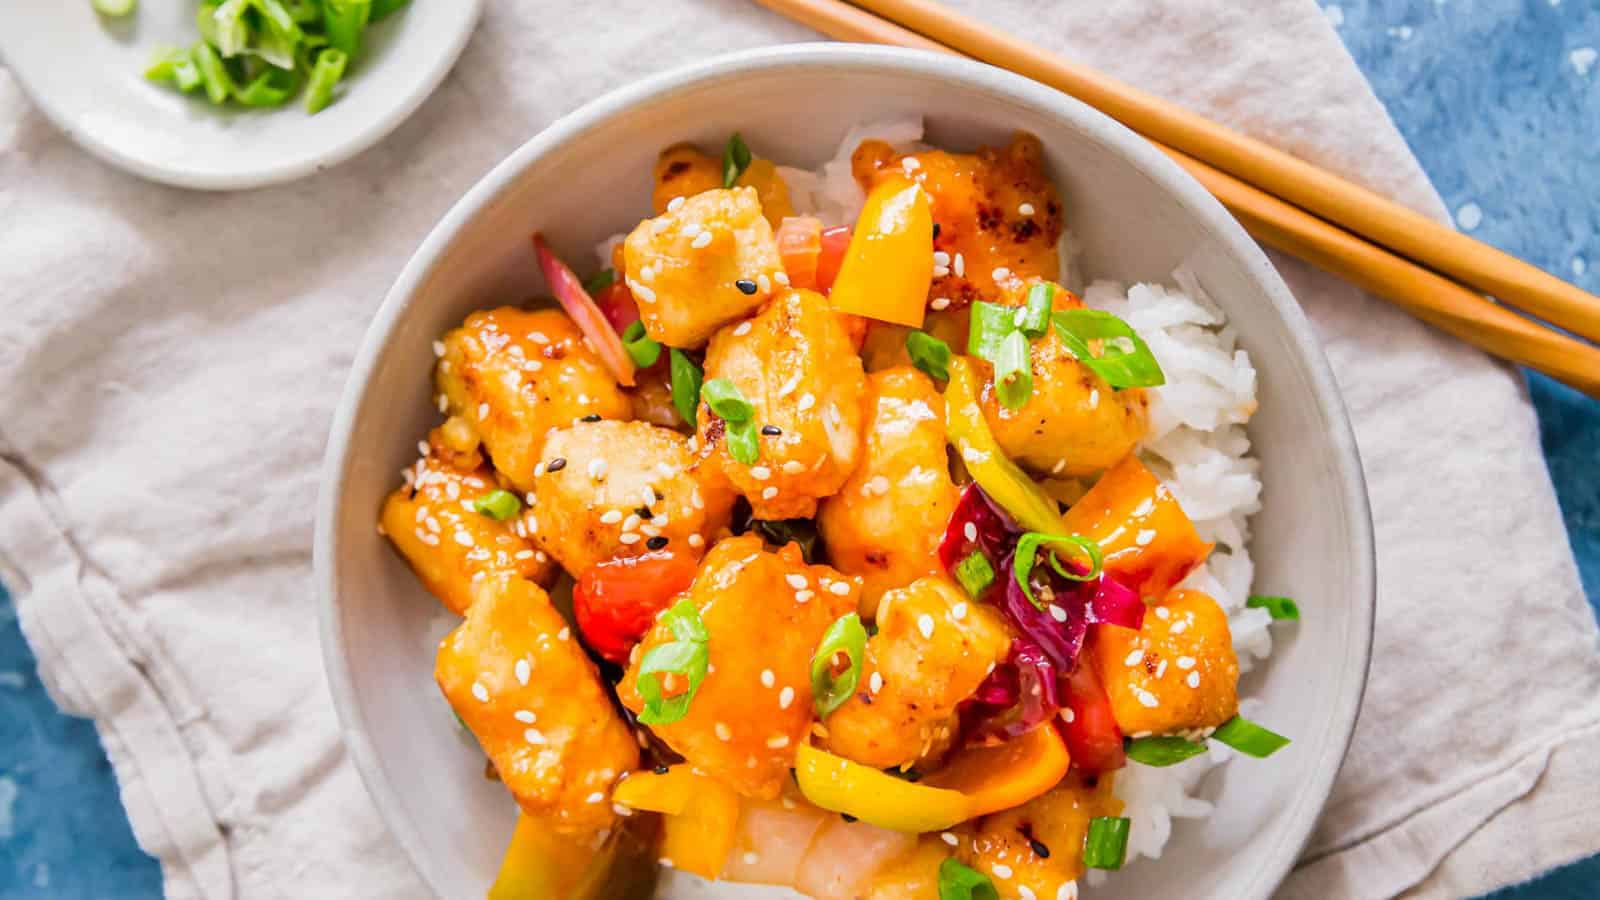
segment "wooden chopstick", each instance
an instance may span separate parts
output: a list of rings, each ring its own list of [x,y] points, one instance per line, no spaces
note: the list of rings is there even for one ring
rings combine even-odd
[[[1600,350],[1512,313],[1486,298],[1186,154],[1152,141],[1215,195],[1258,240],[1312,263],[1404,308],[1417,317],[1489,353],[1535,369],[1592,396],[1600,397]],[[835,39],[907,47],[966,55],[839,0],[757,0],[761,4]]]
[[[856,6],[972,57],[1050,85],[1098,109],[1152,140],[1163,143],[1429,268],[1587,338],[1600,341],[1600,298],[1496,249],[1445,226],[1402,205],[1267,144],[1234,131],[1189,110],[941,6],[933,0],[851,0]]]

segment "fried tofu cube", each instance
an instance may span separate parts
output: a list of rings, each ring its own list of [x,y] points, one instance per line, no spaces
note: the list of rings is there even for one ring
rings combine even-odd
[[[836,568],[864,578],[862,616],[871,618],[884,592],[941,571],[937,550],[959,494],[949,474],[942,396],[927,376],[908,366],[869,374],[863,459],[838,493],[821,502],[816,523]]]
[[[1093,629],[1093,657],[1110,699],[1113,715],[1122,732],[1131,735],[1161,735],[1219,726],[1237,714],[1239,668],[1225,611],[1208,595],[1198,590],[1178,589],[1150,608],[1139,631],[1104,624]]]
[[[700,771],[720,780],[746,796],[776,799],[792,768],[797,745],[807,738],[814,710],[810,684],[810,661],[824,633],[839,617],[856,609],[859,582],[824,565],[806,565],[797,545],[790,544],[774,552],[766,550],[760,538],[750,534],[720,540],[706,556],[690,588],[680,597],[696,606],[708,635],[709,669],[683,719],[652,726],[653,733]],[[638,686],[640,661],[656,647],[675,639],[668,626],[659,620],[640,645],[617,691],[624,706],[637,713],[646,707]]]
[[[709,190],[687,198],[680,206],[639,224],[627,237],[624,244],[626,282],[636,300],[645,331],[652,338],[671,347],[690,348],[700,346],[719,328],[755,312],[786,279],[772,228],[764,217],[756,189],[749,187]]]
[[[995,608],[970,601],[962,591],[943,576],[929,576],[883,595],[876,634],[867,641],[863,674],[855,694],[826,719],[827,748],[834,753],[876,768],[909,767],[925,759],[936,758],[947,749],[959,726],[957,707],[971,696],[996,665],[1007,658],[1012,640],[1009,630]]]
[[[1120,815],[1124,806],[1112,793],[1113,775],[1089,776],[1074,768],[1059,786],[1021,806],[982,818],[970,834],[961,833],[957,856],[968,865],[991,878],[1002,900],[1022,900],[1027,897],[1057,898],[1063,886],[1084,874],[1082,851],[1091,818]],[[1010,871],[1006,878],[998,872]]]
[[[454,710],[487,754],[503,782],[526,813],[548,821],[563,833],[592,833],[611,825],[614,815],[608,794],[618,777],[638,766],[638,745],[603,685],[596,669],[543,589],[525,580],[505,575],[480,582],[464,622],[440,643],[434,677]]]
[[[381,512],[382,529],[426,587],[451,611],[464,615],[471,602],[473,585],[491,575],[509,574],[546,585],[555,576],[555,564],[518,531],[515,521],[500,521],[475,509],[473,502],[499,489],[493,472],[474,454],[475,468],[460,470],[443,458],[438,429],[433,430],[430,453],[411,467],[408,482],[388,497]]]
[[[680,198],[688,198],[723,186],[723,172],[720,160],[703,152],[690,143],[677,143],[661,151],[654,167],[654,187],[652,197],[652,210],[658,215],[665,213],[673,200]]]
[[[866,379],[860,362],[839,319],[823,296],[808,290],[786,290],[750,321],[719,330],[706,349],[705,378],[727,378],[754,409],[753,420],[759,432],[759,459],[748,465],[734,459],[726,447],[726,423],[702,403],[698,415],[701,452],[717,460],[730,484],[749,501],[756,518],[770,520],[810,517],[816,513],[818,500],[837,493],[862,459],[862,432],[866,411]]]
[[[716,534],[728,525],[733,497],[719,478],[708,481],[699,474],[700,465],[688,450],[688,439],[675,431],[641,422],[596,421],[578,423],[552,431],[547,438],[543,463],[535,467],[533,501],[527,529],[540,546],[574,576],[603,561],[666,549],[697,560]]]
[[[477,432],[494,465],[520,492],[531,491],[534,467],[539,459],[547,432],[593,414],[608,419],[625,419],[631,416],[631,402],[567,316],[557,309],[529,310],[505,307],[471,313],[460,327],[445,335],[435,376],[438,389],[445,398],[446,411],[466,421]]]

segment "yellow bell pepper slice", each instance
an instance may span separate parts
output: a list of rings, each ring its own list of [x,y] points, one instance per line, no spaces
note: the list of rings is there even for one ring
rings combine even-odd
[[[829,297],[837,310],[859,316],[921,328],[933,275],[932,238],[933,222],[928,194],[917,183],[895,176],[878,184],[868,195]]]
[[[670,815],[681,815],[688,806],[703,778],[694,774],[687,766],[673,766],[663,773],[644,771],[631,773],[614,787],[612,797],[614,803],[634,809],[650,811]]]
[[[1055,501],[1007,456],[990,431],[979,403],[979,376],[970,359],[964,356],[955,356],[948,365],[949,375],[945,396],[948,441],[960,455],[970,475],[993,501],[1010,514],[1027,530],[1055,534],[1063,533],[1063,522]]]
[[[609,841],[598,851],[591,850],[587,845],[572,837],[558,833],[545,821],[521,814],[500,870],[488,894],[488,900],[544,900],[551,897],[569,897],[573,900],[589,900],[598,896],[607,879],[616,850],[616,841]]]
[[[795,775],[801,792],[809,802],[821,808],[850,815],[869,824],[896,831],[915,833],[944,830],[970,818],[971,804],[966,796],[957,791],[926,786],[908,781],[802,743],[797,750]]]
[[[741,805],[737,793],[716,779],[694,773],[689,765],[676,765],[663,773],[637,772],[631,774],[614,788],[612,798],[615,803],[635,809],[665,814],[660,857],[671,860],[673,866],[713,880],[721,873],[737,834]]]
[[[755,187],[764,216],[774,230],[778,229],[783,219],[795,215],[788,188],[772,161],[764,158],[755,158],[736,181],[734,185]]]
[[[922,785],[958,791],[967,797],[969,818],[980,816],[1019,806],[1051,790],[1067,775],[1071,759],[1065,740],[1053,724],[1046,722],[1023,735],[998,745],[964,749],[953,756],[945,766],[921,781]]]

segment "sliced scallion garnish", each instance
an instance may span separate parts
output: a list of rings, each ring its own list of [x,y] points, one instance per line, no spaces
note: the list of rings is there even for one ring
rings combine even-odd
[[[1017,327],[1030,338],[1040,337],[1049,329],[1055,286],[1048,282],[1040,282],[1030,288],[1025,305],[1018,314]]]
[[[201,85],[211,103],[221,105],[236,91],[233,82],[216,50],[206,43],[202,42],[196,45],[193,51],[194,60],[201,77]]]
[[[1030,531],[1021,535],[1018,539],[1013,559],[1013,574],[1026,597],[1037,607],[1043,609],[1044,605],[1033,594],[1029,581],[1040,549],[1048,544],[1060,544],[1068,546],[1089,559],[1090,564],[1087,572],[1080,574],[1067,569],[1053,554],[1048,557],[1050,566],[1062,577],[1076,581],[1090,581],[1100,576],[1104,564],[1099,546],[1093,541],[1077,535],[1056,535]]]
[[[913,365],[932,378],[940,380],[949,380],[948,364],[953,354],[947,343],[923,331],[915,330],[908,334],[906,341],[907,351]]]
[[[708,633],[697,609],[690,600],[680,600],[663,615],[660,621],[669,628],[676,640],[658,645],[647,652],[640,661],[636,682],[636,687],[645,704],[637,720],[644,725],[672,724],[685,716],[709,669]],[[660,676],[665,674],[685,679],[686,689],[669,698],[664,696]]]
[[[308,112],[313,114],[323,109],[331,102],[333,89],[342,78],[349,58],[347,54],[334,47],[328,47],[319,53],[311,74],[309,84],[306,93],[305,106]]]
[[[1147,345],[1126,322],[1107,312],[1090,309],[1074,309],[1055,312],[1052,317],[1056,332],[1071,353],[1086,366],[1097,373],[1114,389],[1158,386],[1165,383],[1164,374]],[[1091,351],[1089,341],[1102,341],[1102,354],[1096,357]]]
[[[1002,344],[1010,333],[1016,332],[1015,308],[979,300],[971,305],[970,311],[967,353],[993,363],[998,355]]]
[[[113,17],[124,16],[132,12],[136,4],[136,0],[92,0],[92,6],[100,14]]]
[[[714,378],[704,382],[701,393],[703,399],[711,411],[731,424],[748,422],[754,413],[753,407],[743,396],[736,385],[726,378]]]
[[[323,23],[330,46],[353,58],[359,53],[362,35],[370,20],[371,0],[323,0],[324,14]]]
[[[1266,609],[1273,620],[1299,620],[1300,616],[1298,606],[1291,598],[1283,596],[1259,595],[1251,595],[1247,600],[1247,607]]]
[[[582,282],[583,289],[592,297],[609,287],[615,282],[616,274],[614,269],[608,267],[601,270]]]
[[[745,465],[752,465],[758,461],[760,452],[758,430],[754,422],[747,419],[740,422],[725,420],[725,437],[730,456],[736,461]]]
[[[703,374],[701,368],[683,352],[676,348],[672,348],[669,353],[671,390],[674,406],[685,423],[693,427],[697,421],[697,409],[699,404]]]
[[[657,362],[662,352],[662,345],[647,336],[642,321],[636,320],[625,329],[620,337],[624,348],[639,369],[648,368]]]
[[[993,566],[982,551],[975,550],[956,565],[956,576],[965,591],[975,599],[979,599],[984,591],[995,582],[997,576]]]
[[[938,900],[998,900],[998,893],[989,877],[969,867],[952,857],[944,860],[939,867]]]
[[[850,613],[837,619],[824,634],[813,656],[811,664],[811,685],[815,709],[819,718],[825,718],[846,701],[854,692],[859,682],[864,662],[864,652],[868,636],[857,613]],[[847,668],[836,672],[837,657],[842,651],[848,659]]]
[[[502,489],[496,489],[474,500],[473,507],[479,513],[499,521],[506,521],[514,517],[520,510],[521,504],[516,495]]]
[[[1152,736],[1134,739],[1128,742],[1125,751],[1128,758],[1145,765],[1156,767],[1166,767],[1186,760],[1204,753],[1206,748],[1204,743],[1191,741],[1178,736]]]
[[[1258,758],[1266,758],[1292,742],[1288,739],[1241,716],[1237,715],[1220,726],[1211,736],[1222,743],[1250,756]]]
[[[750,164],[753,158],[752,153],[739,133],[735,132],[730,137],[725,148],[722,161],[723,171],[723,187],[728,189],[732,187]]]
[[[996,357],[993,362],[995,391],[1000,402],[1009,409],[1018,409],[1025,405],[1031,396],[1033,385],[1029,344],[1024,333],[1019,330],[1010,332],[1001,343]]]
[[[1083,860],[1086,867],[1104,870],[1119,870],[1125,861],[1131,820],[1124,817],[1098,816],[1090,820],[1084,848]]]
[[[372,5],[370,17],[370,22],[376,22],[409,4],[409,0],[372,0]]]

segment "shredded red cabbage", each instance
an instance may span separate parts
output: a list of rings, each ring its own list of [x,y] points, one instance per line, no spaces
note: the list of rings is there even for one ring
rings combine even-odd
[[[963,708],[963,718],[970,736],[1012,738],[1017,737],[1048,721],[1056,715],[1062,704],[1056,666],[1037,644],[1026,638],[1016,638],[1013,643],[1008,660],[994,669]]]
[[[992,564],[1007,556],[1014,547],[1017,535],[1022,531],[974,482],[964,489],[949,522],[938,551],[940,560],[946,569],[953,572],[958,564],[976,550],[982,550]]]

